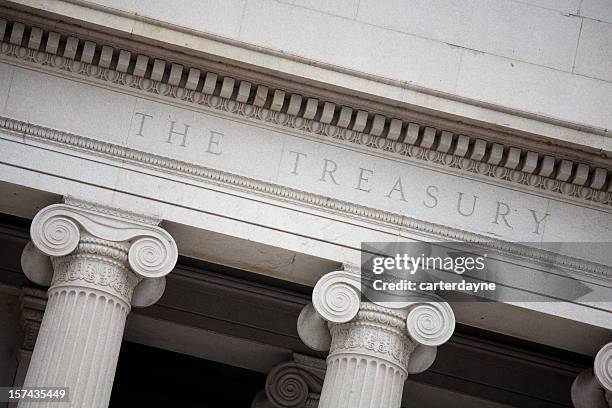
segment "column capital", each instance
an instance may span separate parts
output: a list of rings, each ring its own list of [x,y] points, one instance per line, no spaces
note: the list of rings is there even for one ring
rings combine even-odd
[[[351,266],[344,270],[331,272],[323,276],[313,288],[312,302],[303,308],[298,319],[298,333],[305,344],[314,349],[322,351],[330,350],[326,362],[327,368],[318,408],[348,408],[366,405],[373,408],[400,408],[405,379],[408,375],[425,371],[435,360],[437,348],[451,337],[455,326],[454,314],[449,305],[434,293],[411,293],[392,302],[375,302],[367,298],[367,286],[362,288],[360,272]]]
[[[146,218],[99,206],[69,199],[68,204],[55,204],[44,208],[36,214],[31,225],[31,242],[26,247],[22,255],[22,268],[30,280],[45,286],[52,285],[65,278],[77,279],[73,276],[67,277],[62,271],[61,259],[67,255],[102,259],[120,269],[126,268],[133,273],[110,277],[103,274],[98,274],[99,279],[95,283],[113,287],[117,293],[127,299],[131,299],[132,306],[148,306],[159,299],[165,287],[165,277],[175,266],[178,256],[177,246],[170,234]],[[133,294],[125,291],[126,287],[133,287],[137,284]],[[80,268],[83,274],[92,274],[85,268]],[[84,280],[98,279],[88,275]],[[126,279],[134,282],[121,282]],[[52,261],[57,263],[54,269]]]
[[[393,352],[400,362],[405,360],[399,356],[406,354],[408,373],[418,373],[424,371],[431,366],[436,356],[436,347],[448,341],[454,332],[455,318],[452,309],[441,297],[431,293],[416,293],[402,302],[395,302],[391,304],[380,304],[362,299],[360,276],[354,268],[331,272],[323,276],[317,283],[313,291],[312,302],[304,307],[298,319],[298,332],[303,342],[313,350],[326,351],[334,347],[331,331],[335,326],[347,323],[367,322],[368,326],[377,328],[384,332],[394,332],[401,337],[406,337],[411,344],[407,345],[410,350],[404,350],[404,344]],[[393,346],[389,344],[379,346],[386,348]]]
[[[593,368],[585,370],[577,376],[572,385],[571,392],[572,402],[576,408],[607,408],[612,407],[612,343],[608,343],[600,349],[595,358]]]
[[[593,371],[594,370],[595,377],[598,382],[607,392],[612,393],[612,342],[602,347],[597,354],[595,358]]]
[[[290,361],[284,362],[274,367],[267,376],[265,388],[255,396],[250,408],[285,408],[289,407],[300,408],[317,408],[326,370],[325,361],[296,353]]]

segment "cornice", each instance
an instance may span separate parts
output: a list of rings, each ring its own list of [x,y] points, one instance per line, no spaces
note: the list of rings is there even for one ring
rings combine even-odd
[[[273,49],[159,20],[82,0],[12,0],[0,9],[10,19],[24,22],[100,44],[109,44],[118,49],[127,49],[190,67],[194,66],[201,69],[291,92],[331,101],[340,106],[347,106],[419,123],[436,128],[445,128],[457,134],[468,134],[505,145],[510,136],[513,145],[529,151],[551,151],[556,158],[590,162],[599,167],[609,168],[611,160],[609,147],[603,140],[612,137],[612,130],[522,110],[417,85],[413,82],[389,78]]]
[[[350,106],[343,106],[332,101],[314,97],[307,97],[283,88],[274,89],[271,85],[258,84],[212,71],[186,66],[159,58],[65,35],[20,23],[0,20],[0,35],[5,30],[4,41],[0,46],[0,56],[75,76],[120,86],[207,109],[211,109],[310,133],[318,137],[329,138],[457,170],[491,177],[513,183],[605,204],[610,204],[612,187],[608,160],[595,154],[574,161],[558,146],[548,146],[542,143],[532,150],[519,144],[491,142],[478,135],[463,134],[441,126],[420,122],[410,115],[405,118],[391,116]]]

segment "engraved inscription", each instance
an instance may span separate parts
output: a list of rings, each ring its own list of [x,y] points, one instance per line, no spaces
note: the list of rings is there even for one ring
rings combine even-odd
[[[542,235],[551,216],[546,209],[545,201],[534,198],[536,205],[521,207],[519,201],[485,194],[478,182],[414,167],[408,164],[360,153],[350,152],[351,158],[341,155],[326,155],[326,145],[275,132],[239,125],[232,122],[204,116],[188,121],[177,115],[141,110],[137,110],[132,119],[132,133],[140,143],[151,142],[146,146],[160,146],[158,150],[188,161],[194,158],[204,165],[305,190],[393,211],[423,219],[436,218],[445,222],[448,217],[464,222],[479,223],[481,228],[499,235],[517,229],[533,237]],[[265,156],[255,153],[263,143],[268,143]]]
[[[291,175],[297,177],[307,177],[308,173],[319,172],[318,182],[337,185],[347,185],[364,194],[379,194],[381,199],[404,202],[432,210],[452,209],[452,215],[457,215],[461,218],[473,218],[484,219],[487,223],[495,225],[502,229],[513,230],[517,225],[528,223],[528,227],[533,235],[541,235],[551,215],[546,211],[530,208],[520,208],[502,199],[497,199],[486,202],[477,194],[457,189],[453,191],[453,183],[448,183],[444,185],[432,184],[427,180],[410,178],[410,175],[382,174],[372,169],[360,166],[350,169],[344,163],[340,165],[339,160],[325,157],[317,162],[311,158],[308,153],[296,150],[291,150]],[[415,203],[411,198],[415,196],[423,197]],[[409,215],[411,207],[407,207],[406,211]]]
[[[168,119],[165,125],[165,143],[185,148],[190,147],[194,147],[192,137],[199,137],[203,139],[205,148],[203,152],[215,155],[222,155],[222,145],[224,137],[224,133],[211,129],[201,129],[195,128],[189,123],[181,122],[177,120]],[[154,128],[155,124],[150,122],[156,119],[152,114],[141,112],[135,112],[133,119],[134,126],[133,127],[135,135],[145,138],[150,138],[155,143],[157,136]]]

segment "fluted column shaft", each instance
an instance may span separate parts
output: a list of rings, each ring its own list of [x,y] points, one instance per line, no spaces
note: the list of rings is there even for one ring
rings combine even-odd
[[[75,251],[66,256],[53,258],[54,275],[48,293],[48,301],[28,372],[24,383],[24,387],[39,387],[60,386],[68,388],[72,407],[104,407],[108,405],[123,332],[133,290],[141,278],[130,271],[127,262],[127,245],[98,239],[84,235]],[[51,403],[23,402],[18,407],[51,407]]]
[[[132,305],[143,306],[151,304],[161,296],[165,285],[164,276],[172,270],[177,258],[176,246],[170,236],[158,227],[82,208],[59,204],[45,208],[33,219],[31,231],[33,244],[27,246],[22,257],[22,267],[29,278],[40,284],[50,284],[47,304],[23,387],[47,388],[52,387],[67,387],[70,403],[62,406],[89,408],[103,408],[108,406],[127,316]],[[39,402],[20,401],[18,408],[40,408],[57,406],[57,402],[49,401]]]
[[[361,307],[355,318],[348,323],[330,324],[330,330],[332,338],[330,353],[327,359],[327,370],[318,408],[400,408],[403,386],[408,373],[408,358],[416,345],[408,336],[404,329],[406,314],[367,303],[361,303]]]

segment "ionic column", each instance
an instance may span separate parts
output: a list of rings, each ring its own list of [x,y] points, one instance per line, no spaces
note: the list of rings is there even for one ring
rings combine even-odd
[[[267,376],[265,388],[256,395],[250,408],[317,408],[325,373],[325,361],[304,355],[294,354],[291,361],[283,362],[272,369]]]
[[[572,385],[571,392],[572,402],[576,408],[612,408],[612,343],[607,343],[596,355],[593,368],[584,371],[576,377]]]
[[[22,266],[27,276],[40,285],[50,285],[47,304],[23,387],[68,387],[71,406],[95,408],[108,406],[127,315],[132,306],[147,306],[158,300],[165,287],[165,276],[174,268],[178,254],[175,242],[167,232],[155,225],[120,216],[124,214],[96,211],[73,200],[72,205],[62,204],[52,205],[41,210],[32,221],[31,232],[32,242],[27,245],[22,256]],[[53,404],[20,402],[19,407],[47,407]]]
[[[421,372],[430,367],[436,357],[436,347],[447,341],[453,333],[455,324],[454,315],[448,304],[434,294],[419,294],[413,299],[387,307],[361,300],[359,275],[346,271],[336,271],[328,274],[321,278],[314,288],[312,302],[303,309],[298,320],[298,332],[305,344],[318,351],[329,350],[326,373],[318,408],[400,408],[403,386],[408,374]]]

